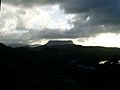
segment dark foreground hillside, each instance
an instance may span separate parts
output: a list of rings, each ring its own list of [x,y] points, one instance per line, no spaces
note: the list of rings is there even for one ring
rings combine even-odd
[[[120,72],[120,68],[119,64],[120,56],[119,58],[120,53],[120,49],[116,48],[112,48],[92,47],[86,47],[73,45],[59,46],[53,46],[47,47],[49,46],[44,46],[33,48],[28,47],[14,48],[8,47],[2,44],[0,44],[0,86],[1,90],[54,90],[52,89],[59,90],[105,90],[120,90],[120,78],[119,80]],[[107,60],[107,62],[103,65],[99,65],[100,60]]]

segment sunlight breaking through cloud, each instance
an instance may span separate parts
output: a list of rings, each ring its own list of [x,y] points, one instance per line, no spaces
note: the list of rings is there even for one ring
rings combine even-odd
[[[98,46],[111,47],[120,47],[120,34],[110,33],[103,33],[105,34],[100,34],[94,37],[91,37],[87,39],[87,38],[83,40],[86,42],[83,42],[83,45],[88,46]]]

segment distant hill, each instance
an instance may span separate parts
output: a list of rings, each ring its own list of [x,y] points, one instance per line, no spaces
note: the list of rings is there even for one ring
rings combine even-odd
[[[22,43],[15,43],[11,44],[8,44],[6,45],[14,48],[19,47],[24,47],[29,45]]]
[[[19,43],[15,43],[13,44],[7,44],[7,46],[9,46],[13,48],[26,47],[31,47],[32,48],[42,46],[40,44],[28,45],[29,44]]]
[[[0,44],[0,48],[4,48],[7,47],[7,46],[1,43]]]

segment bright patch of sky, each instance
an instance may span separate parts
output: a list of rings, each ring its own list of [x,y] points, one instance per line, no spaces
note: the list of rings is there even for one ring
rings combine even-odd
[[[104,34],[100,34],[95,37],[85,38],[83,40],[84,42],[80,43],[82,42],[77,42],[80,44],[87,46],[98,46],[111,47],[120,47],[120,34],[110,33],[102,33]]]
[[[28,30],[26,29],[42,30],[45,28],[53,29],[57,29],[64,30],[72,28],[72,25],[69,24],[69,21],[75,16],[72,14],[67,14],[69,15],[64,14],[64,11],[62,10],[60,10],[60,6],[59,5],[47,6],[35,7],[28,9],[23,9],[9,5],[7,5],[3,4],[2,7],[2,11],[0,15],[1,23],[5,25],[2,25],[1,28],[3,32],[4,30],[6,34],[9,33],[13,32],[15,30],[20,29],[24,29]]]

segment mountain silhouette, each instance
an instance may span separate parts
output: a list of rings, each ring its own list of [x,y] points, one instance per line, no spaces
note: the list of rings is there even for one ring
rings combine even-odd
[[[100,60],[109,60],[107,61],[112,62],[115,60],[119,60],[119,56],[120,50],[119,48],[113,48],[97,47],[93,47],[74,45],[70,45],[54,46],[49,46],[45,45],[37,47],[21,47],[15,48],[9,47],[3,44],[0,44],[0,70],[1,74],[0,81],[1,85],[0,89],[3,90],[14,89],[19,90],[23,89],[24,90],[32,89],[37,90],[41,89],[42,90],[52,90],[50,89],[61,90],[65,89],[74,90],[102,90],[106,89],[111,90],[115,90],[120,89],[120,82],[119,78],[120,74],[120,68],[119,64],[107,64],[99,65]]]
[[[1,43],[0,44],[0,48],[6,48],[7,46]]]

